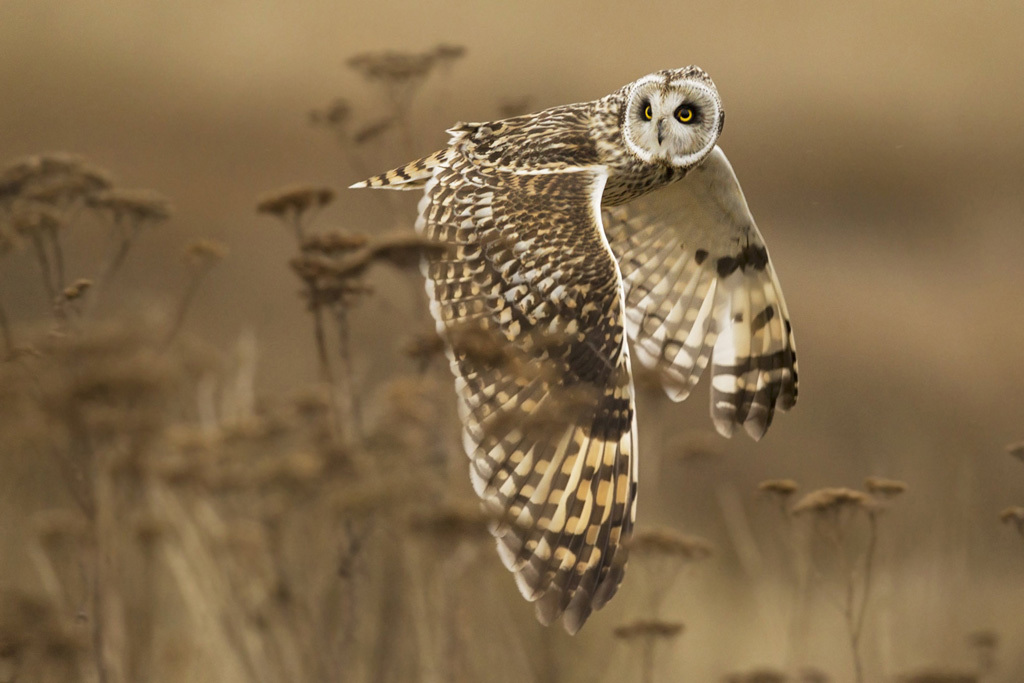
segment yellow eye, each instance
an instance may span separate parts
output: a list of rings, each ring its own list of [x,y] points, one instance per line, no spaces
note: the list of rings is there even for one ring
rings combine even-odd
[[[645,108],[643,113],[644,119],[650,121],[652,118],[652,109],[650,104],[646,104]]]
[[[692,121],[694,117],[694,113],[692,109],[685,106],[681,106],[676,110],[675,114],[677,119],[682,123],[688,123]]]

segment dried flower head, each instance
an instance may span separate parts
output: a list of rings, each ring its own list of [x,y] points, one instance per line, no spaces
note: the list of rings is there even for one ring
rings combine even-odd
[[[301,246],[302,251],[311,251],[326,254],[335,254],[357,250],[367,245],[369,241],[367,236],[360,234],[354,234],[333,231],[306,237]]]
[[[758,484],[758,491],[778,497],[782,499],[787,499],[795,493],[799,487],[795,481],[790,479],[772,479],[763,481]]]
[[[624,640],[663,638],[667,639],[676,637],[681,634],[684,629],[684,624],[677,622],[670,622],[653,619],[649,620],[640,619],[617,627],[613,631],[615,637]]]
[[[466,48],[460,45],[442,44],[436,46],[433,50],[434,57],[441,63],[450,63],[462,59],[466,53]]]
[[[1003,523],[1015,525],[1019,533],[1024,537],[1024,506],[1012,506],[1004,509],[1000,514],[1000,519]]]
[[[713,545],[708,541],[700,537],[684,534],[668,528],[656,528],[637,531],[626,544],[634,556],[652,556],[675,557],[687,562],[703,560],[713,556]]]
[[[61,227],[63,223],[59,213],[50,207],[33,203],[19,201],[12,207],[11,224],[17,234],[27,238],[31,238],[45,232],[53,231]]]
[[[63,294],[64,298],[68,301],[73,301],[78,299],[84,295],[88,289],[92,286],[93,282],[88,279],[80,278],[64,289]]]
[[[22,158],[0,172],[0,200],[16,196],[49,203],[60,203],[112,187],[112,181],[106,172],[86,162],[82,158],[72,155],[57,153]]]
[[[321,110],[314,110],[310,111],[309,116],[310,122],[314,124],[324,125],[330,127],[340,127],[347,122],[351,114],[351,108],[348,102],[343,99],[339,98],[334,100]]]
[[[873,495],[886,499],[893,498],[905,492],[908,488],[907,484],[901,481],[874,476],[871,476],[865,479],[865,488]]]
[[[529,113],[532,105],[532,98],[529,96],[521,96],[516,98],[509,98],[499,101],[498,106],[498,110],[502,118],[510,118]]]
[[[291,186],[268,195],[257,202],[257,212],[274,215],[282,219],[301,214],[312,208],[319,209],[331,203],[335,197],[334,191],[326,187],[302,186]]]
[[[93,194],[86,198],[86,204],[95,210],[109,214],[115,222],[125,221],[137,224],[147,221],[159,222],[168,219],[171,214],[171,205],[167,199],[155,192],[148,190],[110,189]]]
[[[794,515],[809,513],[821,515],[836,513],[844,509],[856,509],[869,510],[873,509],[875,503],[871,496],[863,492],[847,488],[831,487],[813,491],[805,495],[792,509]]]
[[[436,57],[434,53],[417,54],[387,51],[376,53],[361,53],[350,58],[347,62],[348,66],[361,74],[366,80],[375,81],[401,83],[423,79],[427,76],[435,63]]]

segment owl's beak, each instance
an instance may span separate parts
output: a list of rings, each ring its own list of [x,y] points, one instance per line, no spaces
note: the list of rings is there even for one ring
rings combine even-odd
[[[658,144],[661,145],[664,137],[664,131],[665,119],[662,118],[658,120],[657,127],[657,136]]]

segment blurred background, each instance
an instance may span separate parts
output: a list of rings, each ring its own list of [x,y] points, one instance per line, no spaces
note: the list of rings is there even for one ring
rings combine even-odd
[[[0,680],[123,680],[867,680],[1023,680],[1024,669],[1024,509],[1024,459],[1011,446],[1024,438],[1024,132],[1024,8],[1018,2],[500,3],[175,2],[5,0],[0,8],[0,165],[12,168],[29,155],[67,152],[108,173],[115,188],[147,188],[168,201],[146,223],[94,305],[70,296],[62,313],[49,302],[30,234],[0,259],[0,301],[16,341],[6,351],[7,414],[0,416],[0,588],[5,595]],[[410,353],[410,343],[429,346],[426,304],[416,270],[399,258],[358,274],[372,294],[346,290],[326,324],[330,373],[320,357],[291,213],[259,202],[290,186],[331,189],[320,211],[299,211],[304,234],[365,236],[371,245],[411,233],[417,197],[345,190],[349,184],[440,148],[448,126],[601,97],[648,72],[693,63],[714,77],[729,117],[720,144],[730,157],[779,272],[800,348],[801,398],[760,443],[714,436],[703,383],[685,404],[673,405],[654,388],[640,391],[640,527],[671,529],[668,557],[634,560],[619,596],[574,638],[538,625],[487,542],[459,525],[474,522],[462,503],[471,496],[445,362]],[[138,363],[157,363],[174,388],[147,384],[160,428],[143,439],[89,423],[86,452],[68,420],[67,382],[100,353],[119,378]],[[95,278],[109,258],[118,212],[86,196],[62,238],[68,280]],[[792,502],[824,486],[876,493],[870,505],[857,502],[794,516]],[[244,473],[237,489],[203,479],[153,483],[198,450],[206,470]],[[455,507],[391,516],[412,498],[408,478],[420,468],[437,476],[432,496]],[[41,613],[60,636],[60,656],[37,644]],[[135,481],[104,457],[129,443]],[[413,69],[414,76],[367,77],[368,62]],[[775,478],[799,484],[792,498],[757,486]],[[900,494],[865,485],[871,475],[907,486]],[[285,435],[266,438],[267,424],[285,413]],[[714,549],[708,559],[682,541],[697,536]]]

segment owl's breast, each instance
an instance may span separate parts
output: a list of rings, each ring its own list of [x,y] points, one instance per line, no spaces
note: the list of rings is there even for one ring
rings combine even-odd
[[[625,203],[682,178],[685,173],[681,170],[670,166],[658,164],[654,165],[636,162],[620,167],[611,167],[602,198],[602,206],[612,206]]]

